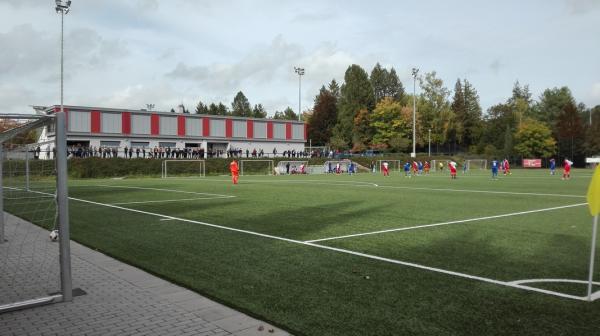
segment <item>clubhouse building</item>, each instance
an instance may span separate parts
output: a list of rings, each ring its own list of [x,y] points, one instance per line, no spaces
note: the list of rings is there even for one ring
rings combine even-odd
[[[273,156],[274,150],[279,156],[285,151],[302,152],[305,146],[307,127],[304,122],[296,121],[193,114],[80,106],[64,106],[67,117],[67,147],[78,146],[92,148],[143,148],[150,150],[157,148],[184,149],[184,148],[201,149],[205,157],[215,153],[225,153],[231,150],[263,151],[266,156]],[[55,133],[53,127],[47,127],[40,136],[39,142],[54,140]],[[37,113],[52,114],[61,110],[59,105],[47,107],[34,106]],[[42,152],[49,152],[51,148],[42,148]]]

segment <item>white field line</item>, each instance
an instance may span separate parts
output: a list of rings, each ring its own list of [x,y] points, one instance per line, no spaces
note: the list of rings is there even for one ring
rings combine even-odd
[[[588,284],[588,281],[583,280],[565,279],[526,279],[524,280],[520,280],[512,281],[509,283],[514,284],[536,283],[571,283],[584,284]],[[592,284],[600,286],[600,282],[592,282]]]
[[[374,231],[347,235],[324,238],[305,241],[310,243],[333,240],[348,238],[371,235],[394,232],[402,231],[425,228],[448,225],[479,221],[500,218],[523,215],[528,214],[562,209],[587,205],[587,203],[580,203],[576,204],[540,209],[496,215],[460,220],[421,225],[415,226],[398,228]]]
[[[219,199],[224,199],[233,198],[237,196],[220,196],[218,197],[213,197],[193,198],[175,199],[165,200],[161,200],[143,201],[123,202],[115,203],[111,203],[112,205],[116,205],[137,204],[158,203],[174,202],[183,201],[208,200]]]
[[[128,208],[70,197],[68,198],[75,201],[128,211],[141,214],[159,217],[163,219],[168,219],[211,227],[235,232],[244,233],[256,236],[302,245],[314,247],[337,252],[366,258],[415,268],[459,277],[508,287],[521,289],[534,292],[542,293],[554,296],[576,300],[587,301],[587,297],[581,297],[558,292],[515,284],[508,282],[457,272],[431,267],[409,262],[386,258],[368,254],[307,242],[250,231],[213,224],[182,218]],[[47,194],[42,192],[35,192],[38,193]]]
[[[498,194],[515,195],[538,196],[566,197],[573,198],[587,198],[583,195],[555,194],[539,193],[515,192],[499,191],[474,190],[462,189],[440,188],[413,187],[398,186],[379,185],[380,188],[389,188],[402,189],[415,190],[438,191],[463,192],[472,193],[481,193]]]
[[[113,185],[91,185],[89,186],[80,186],[83,187],[88,187],[92,186],[96,187],[117,188],[131,189],[144,190],[163,191],[168,192],[179,193],[199,195],[217,196],[224,197],[237,197],[235,196],[220,194],[206,193],[189,191],[185,191],[169,189],[156,188],[140,187],[131,186]]]
[[[479,190],[458,189],[446,188],[437,188],[417,187],[399,186],[381,185],[371,182],[349,181],[338,181],[342,183],[319,182],[318,180],[296,181],[274,181],[252,180],[244,180],[240,183],[246,182],[257,183],[268,183],[275,184],[279,183],[286,184],[308,184],[321,185],[344,186],[361,187],[370,186],[382,188],[391,188],[412,190],[435,191],[460,192],[472,193],[493,194],[514,195],[537,196],[563,197],[568,198],[586,198],[586,195],[577,195],[563,194],[516,192],[501,191]],[[205,179],[201,182],[230,182],[227,180]]]

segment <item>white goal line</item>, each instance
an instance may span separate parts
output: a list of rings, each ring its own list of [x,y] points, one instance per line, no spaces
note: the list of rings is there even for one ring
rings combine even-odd
[[[206,226],[235,232],[248,234],[265,238],[273,239],[301,245],[309,246],[317,248],[366,258],[405,266],[424,270],[488,283],[535,292],[546,294],[559,297],[583,301],[588,301],[588,297],[572,295],[554,291],[537,288],[494,279],[471,275],[464,273],[447,270],[388,258],[322,245],[256,232],[203,222],[182,218],[155,213],[108,204],[70,197],[69,199],[85,203],[118,209],[146,215],[155,216],[165,220],[173,220]],[[599,295],[593,294],[592,301],[599,299]],[[43,194],[49,194],[42,192],[34,191],[32,192]]]
[[[340,236],[304,241],[310,243],[341,239],[365,236],[379,234],[402,231],[441,226],[486,220],[522,215],[534,213],[550,211],[586,205],[588,203],[580,203],[576,204],[555,207],[533,210],[510,213],[498,215],[489,216],[467,219],[444,222],[429,224],[407,227],[398,228],[375,231]]]

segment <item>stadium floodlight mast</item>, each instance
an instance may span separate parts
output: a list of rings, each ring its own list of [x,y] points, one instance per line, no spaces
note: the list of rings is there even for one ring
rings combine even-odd
[[[70,238],[70,233],[68,215],[68,196],[66,185],[67,178],[66,153],[63,149],[62,145],[66,146],[66,123],[64,113],[64,103],[63,99],[64,77],[64,16],[69,13],[70,9],[71,1],[56,0],[55,12],[61,14],[61,52],[60,60],[61,64],[60,69],[60,112],[56,117],[56,133],[57,153],[55,158],[57,163],[56,167],[57,175],[57,198],[59,201],[59,213],[58,217],[60,237],[59,255],[61,271],[61,290],[63,301],[67,302],[72,301],[72,284],[71,271],[70,248],[69,244]]]
[[[417,68],[412,68],[413,84],[413,142],[413,150],[411,154],[411,157],[415,158],[416,156],[416,80],[419,69]]]
[[[147,109],[148,111],[152,111],[154,109],[155,105],[156,104],[146,104]]]
[[[298,67],[294,67],[294,70],[297,75],[298,73],[299,79],[299,98],[298,107],[299,105],[298,112],[298,119],[300,122],[301,118],[301,79],[302,77],[305,73],[305,69],[303,68]]]
[[[65,1],[59,0],[55,0],[56,6],[55,8],[56,12],[61,14],[61,40],[60,73],[60,112],[64,112],[64,105],[63,101],[64,93],[63,95],[64,81],[64,15],[68,14],[70,10],[71,0]]]

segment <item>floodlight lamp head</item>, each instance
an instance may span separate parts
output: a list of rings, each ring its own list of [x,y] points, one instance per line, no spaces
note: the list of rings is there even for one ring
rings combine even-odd
[[[412,68],[412,75],[415,79],[417,75],[419,71],[419,69],[417,68]]]
[[[55,8],[57,13],[61,13],[66,14],[68,13],[70,9],[71,2],[70,0],[65,2],[62,0],[55,0],[56,8]]]

